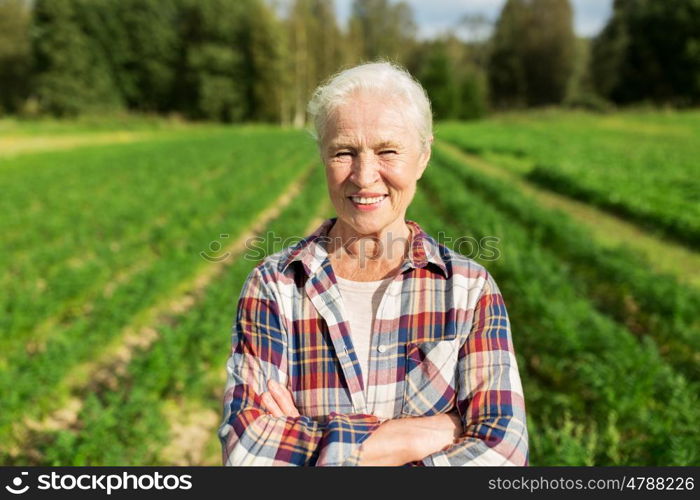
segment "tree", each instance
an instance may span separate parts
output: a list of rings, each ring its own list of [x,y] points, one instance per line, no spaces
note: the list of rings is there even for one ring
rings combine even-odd
[[[582,108],[592,111],[606,111],[610,109],[610,103],[606,100],[601,98],[595,91],[592,80],[590,68],[591,40],[588,38],[577,38],[576,55],[574,59],[574,67],[567,90],[565,99],[563,104],[569,107]]]
[[[285,83],[283,74],[282,29],[270,8],[261,0],[182,0],[178,25],[181,56],[176,65],[178,75],[175,91],[178,108],[190,117],[231,122],[250,120],[277,120],[280,115],[282,89]]]
[[[594,42],[591,69],[596,88],[602,95],[619,103],[627,103],[644,100],[681,105],[692,105],[700,102],[700,0],[666,0],[662,2],[647,0],[615,0],[613,15],[605,28]]]
[[[488,66],[489,70],[489,84],[494,103],[499,107],[528,105],[533,106],[561,102],[564,98],[573,69],[576,50],[576,41],[573,29],[573,14],[569,0],[508,0],[496,24]]]
[[[313,0],[311,4],[310,17],[312,28],[309,32],[308,40],[313,66],[313,87],[339,70],[347,61],[346,40],[337,23],[334,4],[333,0]]]
[[[243,29],[238,39],[237,46],[244,49],[245,83],[249,106],[246,119],[258,121],[274,121],[279,119],[281,112],[283,93],[285,82],[284,53],[283,49],[284,39],[283,27],[270,8],[262,1],[256,0],[249,3],[244,15]]]
[[[241,24],[247,2],[235,0],[184,0],[179,15],[181,54],[178,72],[179,76],[176,88],[178,107],[187,115],[193,118],[202,118],[230,122],[243,120],[250,112],[247,96],[244,53],[237,44],[242,29]]]
[[[473,70],[465,72],[462,78],[460,86],[460,112],[458,117],[461,119],[475,119],[483,117],[487,114],[488,108],[488,95],[486,75],[475,67]]]
[[[567,86],[573,72],[576,53],[576,39],[573,28],[573,11],[568,0],[531,0],[529,4],[529,12],[522,49],[523,66],[526,82],[527,101],[529,105],[542,105],[562,102],[566,95]]]
[[[405,64],[414,46],[417,28],[413,18],[412,8],[405,1],[392,4],[387,0],[354,0],[349,25],[350,46],[354,48],[352,58],[354,62],[376,60],[380,58],[387,58]]]
[[[338,70],[346,60],[344,48],[345,39],[338,26],[335,16],[334,2],[330,0],[295,0],[289,13],[287,22],[288,32],[288,51],[286,73],[289,77],[290,84],[285,95],[287,121],[291,120],[295,126],[302,126],[306,119],[306,105],[311,94],[318,84]]]
[[[179,4],[178,0],[103,0],[99,2],[93,0],[92,8],[87,11],[93,13],[88,34],[100,47],[112,70],[115,82],[126,104],[129,108],[141,111],[167,111],[173,107],[172,97],[173,87],[176,76],[175,70],[177,57],[177,33],[176,26]]]
[[[596,91],[601,95],[608,98],[612,98],[613,94],[620,85],[621,76],[620,72],[628,45],[628,34],[624,19],[626,15],[621,11],[626,7],[623,2],[616,0],[613,9],[613,15],[608,23],[592,44],[591,51],[591,77]]]
[[[527,7],[524,0],[508,0],[502,10],[495,27],[490,57],[488,63],[489,85],[493,103],[498,107],[520,107],[526,104],[527,83],[525,75],[521,44],[525,36],[525,24],[524,19],[527,15]]]
[[[37,0],[34,7],[33,38],[33,48],[37,81],[37,95],[42,109],[59,116],[70,116],[86,112],[118,108],[123,104],[106,59],[100,51],[100,47],[90,38],[85,29],[85,16],[92,6],[88,0]]]
[[[439,41],[431,45],[425,65],[419,73],[419,78],[430,98],[433,112],[436,119],[444,119],[457,118],[460,110],[460,91],[459,84],[453,63],[450,58],[444,41]]]
[[[485,82],[483,78],[483,73],[474,62],[474,57],[469,46],[453,35],[448,35],[440,39],[423,43],[421,48],[416,53],[417,66],[413,66],[412,70],[417,76],[429,95],[435,118],[439,120],[450,119],[469,119],[478,118],[484,115],[486,111],[486,105]]]
[[[30,86],[31,55],[29,34],[30,16],[29,9],[22,0],[0,0],[0,112],[6,111],[11,113],[19,111],[28,94]]]

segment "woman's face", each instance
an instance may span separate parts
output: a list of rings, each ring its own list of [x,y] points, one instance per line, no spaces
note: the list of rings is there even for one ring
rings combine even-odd
[[[331,113],[321,144],[321,154],[326,170],[329,193],[339,220],[360,235],[380,235],[399,220],[402,225],[406,210],[414,195],[417,182],[427,165],[431,150],[422,146],[418,132],[401,110],[406,106],[401,100],[373,93],[361,92],[349,98]]]

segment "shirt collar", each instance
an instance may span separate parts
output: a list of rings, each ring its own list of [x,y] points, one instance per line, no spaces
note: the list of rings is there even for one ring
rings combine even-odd
[[[291,247],[288,254],[280,261],[279,271],[284,272],[291,263],[297,261],[301,262],[307,275],[312,275],[324,262],[328,254],[326,247],[329,232],[337,220],[337,216],[324,220],[319,227],[309,236]],[[412,230],[409,255],[402,265],[401,272],[411,268],[425,268],[430,262],[440,269],[445,277],[449,278],[447,267],[441,255],[440,246],[431,236],[424,232],[417,222],[407,219],[406,223]]]

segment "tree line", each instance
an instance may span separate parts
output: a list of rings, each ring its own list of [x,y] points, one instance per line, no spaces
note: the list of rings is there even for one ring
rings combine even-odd
[[[387,0],[354,0],[346,28],[339,25],[333,0],[290,0],[284,7],[262,0],[13,0],[0,0],[0,113],[47,114],[61,117],[118,110],[152,113],[176,113],[188,118],[229,122],[264,121],[301,125],[305,122],[305,105],[317,84],[344,66],[385,57],[403,64],[423,83],[431,98],[437,119],[466,119],[482,116],[489,110],[551,105],[602,107],[607,103],[626,104],[641,102],[681,106],[697,105],[700,99],[700,0],[615,0],[612,18],[599,36],[592,40],[575,37],[570,0],[508,0],[493,25],[483,18],[465,16],[460,20],[463,30],[484,28],[491,35],[464,41],[451,31],[431,40],[419,40],[413,12],[407,3]]]

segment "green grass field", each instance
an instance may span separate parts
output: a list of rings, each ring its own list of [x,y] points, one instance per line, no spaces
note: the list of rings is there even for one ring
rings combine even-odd
[[[220,464],[217,435],[232,321],[240,286],[255,262],[242,243],[251,234],[301,237],[331,212],[315,147],[306,132],[258,126],[230,127],[127,118],[66,123],[0,121],[1,242],[0,307],[0,464],[66,465]],[[697,166],[700,113],[624,113],[604,116],[551,111],[499,116],[482,122],[437,124],[433,157],[407,215],[435,236],[497,238],[498,257],[470,255],[490,269],[502,291],[509,311],[527,404],[532,465],[700,465],[700,248],[700,197]]]

